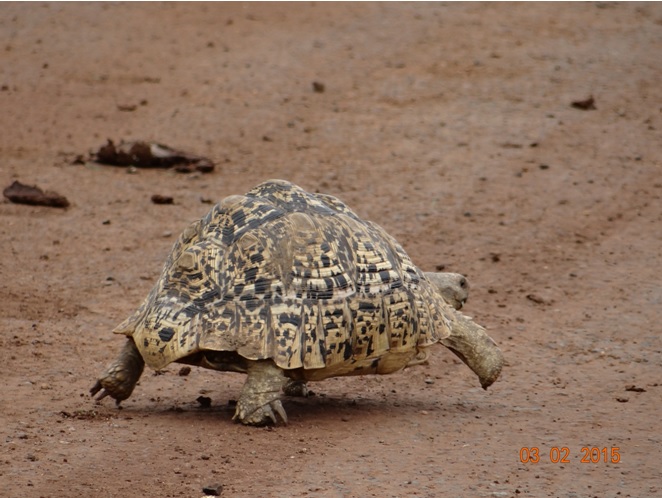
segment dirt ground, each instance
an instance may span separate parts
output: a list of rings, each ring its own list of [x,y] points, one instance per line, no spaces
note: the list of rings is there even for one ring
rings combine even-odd
[[[515,497],[642,497],[661,495],[662,320],[662,65],[662,5],[658,3],[506,4],[455,3],[231,4],[3,3],[0,7],[0,188],[17,180],[65,195],[72,205],[65,210],[0,202],[0,359],[3,373],[0,413],[0,495],[12,497],[201,497],[205,486],[220,484],[226,497]],[[244,376],[195,369],[185,378],[174,364],[158,375],[147,371],[132,397],[118,411],[111,399],[96,405],[87,392],[124,341],[110,330],[133,311],[149,291],[178,233],[223,197],[244,192],[268,178],[281,178],[340,197],[361,215],[387,228],[425,271],[443,268],[468,275],[473,293],[464,311],[486,326],[509,360],[501,379],[484,392],[473,374],[442,346],[435,348],[430,364],[387,376],[332,379],[313,385],[316,397],[285,400],[290,425],[252,429],[230,421]],[[74,161],[108,140],[153,140],[212,158],[218,166],[212,174],[121,168]],[[153,205],[152,194],[172,195],[174,205]],[[593,96],[595,110],[570,105]],[[210,409],[195,400],[202,395],[212,398]]]

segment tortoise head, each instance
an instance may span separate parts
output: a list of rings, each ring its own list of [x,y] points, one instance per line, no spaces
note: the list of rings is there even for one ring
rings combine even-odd
[[[456,309],[460,310],[468,299],[469,291],[470,286],[465,276],[457,273],[442,273],[424,272],[427,278],[438,290],[446,302],[447,302]]]

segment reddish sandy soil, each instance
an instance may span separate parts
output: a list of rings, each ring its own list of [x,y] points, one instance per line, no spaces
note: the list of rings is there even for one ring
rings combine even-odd
[[[72,205],[65,210],[0,202],[0,358],[3,374],[0,408],[0,495],[12,497],[200,497],[206,485],[220,483],[225,497],[410,497],[473,496],[644,497],[662,494],[660,411],[662,407],[662,199],[662,5],[653,4],[65,4],[3,3],[0,7],[0,187],[18,180],[66,195]],[[394,235],[424,271],[441,267],[468,275],[473,293],[465,311],[487,327],[509,360],[500,380],[484,392],[473,374],[442,346],[435,348],[430,364],[387,376],[332,379],[311,386],[318,396],[284,401],[291,423],[273,428],[249,428],[232,422],[229,401],[237,398],[244,376],[196,369],[184,378],[174,364],[158,375],[148,371],[120,411],[109,400],[97,405],[87,391],[125,340],[110,331],[144,299],[178,233],[226,195],[242,193],[267,178],[286,178],[310,190],[334,194]],[[127,169],[73,161],[107,140],[152,140],[211,157],[218,165],[212,174]],[[574,109],[572,101],[595,97],[594,110]],[[152,194],[173,195],[174,205],[153,205]],[[533,449],[538,449],[539,461],[521,462]],[[201,394],[213,400],[206,410],[196,400]],[[324,92],[313,91],[313,81],[324,84]]]

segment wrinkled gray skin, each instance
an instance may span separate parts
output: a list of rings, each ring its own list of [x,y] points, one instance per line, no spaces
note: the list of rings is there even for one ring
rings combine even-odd
[[[434,284],[447,302],[457,310],[460,310],[466,302],[468,298],[470,286],[465,276],[455,273],[442,273],[424,272],[430,282]]]

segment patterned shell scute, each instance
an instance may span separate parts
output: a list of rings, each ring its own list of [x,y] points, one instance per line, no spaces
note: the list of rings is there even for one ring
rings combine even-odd
[[[201,350],[234,351],[251,360],[272,358],[279,367],[286,369],[321,369],[342,365],[347,370],[388,353],[415,353],[418,347],[437,342],[449,334],[444,311],[447,305],[396,241],[375,224],[362,220],[338,199],[325,195],[309,193],[288,182],[273,180],[259,185],[245,195],[228,197],[215,206],[205,217],[189,226],[175,244],[158,281],[141,307],[114,330],[133,337],[148,365],[157,369]]]

